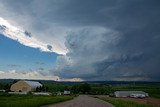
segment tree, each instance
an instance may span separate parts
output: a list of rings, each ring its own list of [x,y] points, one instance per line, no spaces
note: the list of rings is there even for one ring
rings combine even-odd
[[[6,92],[9,92],[10,91],[10,87],[11,85],[10,84],[6,84],[4,87],[4,90],[5,88]]]
[[[44,86],[36,87],[36,92],[44,92],[48,91],[49,88],[48,87],[43,85]]]
[[[88,93],[91,89],[90,85],[88,83],[84,83],[80,85],[80,91],[84,94]]]
[[[13,82],[13,84],[17,82],[18,81],[20,80],[13,80],[12,84]]]
[[[46,91],[50,90],[49,89],[47,85],[46,87]]]
[[[89,92],[91,88],[89,84],[87,83],[83,83],[81,84],[77,84],[72,86],[71,91],[76,94],[78,93],[82,93],[85,94]]]
[[[78,94],[80,91],[80,85],[79,84],[75,84],[77,85],[73,85],[71,88],[71,90],[74,94]]]
[[[41,91],[41,87],[36,87],[36,92],[40,92]]]

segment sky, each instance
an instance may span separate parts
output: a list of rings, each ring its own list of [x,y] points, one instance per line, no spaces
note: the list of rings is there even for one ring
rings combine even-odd
[[[0,78],[27,79],[40,79],[62,81],[104,81],[108,80],[119,81],[160,81],[160,13],[160,0],[83,0],[0,0]]]

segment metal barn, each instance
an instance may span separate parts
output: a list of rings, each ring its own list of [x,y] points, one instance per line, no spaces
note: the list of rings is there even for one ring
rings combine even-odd
[[[114,93],[115,97],[137,97],[135,98],[140,97],[142,97],[140,98],[148,96],[148,94],[142,91],[117,91],[115,92]]]
[[[21,92],[19,91],[23,92],[27,92],[36,90],[37,87],[41,87],[43,85],[38,82],[34,81],[26,81],[20,80],[22,81],[19,81],[11,85],[10,90],[16,92]]]

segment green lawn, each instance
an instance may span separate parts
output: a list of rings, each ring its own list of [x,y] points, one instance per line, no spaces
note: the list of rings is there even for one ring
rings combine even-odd
[[[68,100],[73,99],[73,96],[43,96],[27,95],[16,95],[4,94],[0,94],[0,107],[39,107],[43,105],[52,104]]]
[[[117,107],[157,107],[159,106],[154,106],[152,105],[139,103],[135,102],[129,101],[124,100],[115,98],[99,98],[114,105]]]

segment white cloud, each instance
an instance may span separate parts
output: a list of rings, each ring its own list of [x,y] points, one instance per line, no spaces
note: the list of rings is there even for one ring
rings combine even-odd
[[[87,26],[89,27],[84,27],[80,29],[78,29],[73,32],[68,33],[65,44],[69,51],[66,55],[60,56],[58,56],[56,65],[57,64],[56,68],[52,70],[54,75],[56,75],[64,78],[68,78],[79,77],[84,79],[88,78],[92,78],[97,79],[93,77],[99,75],[99,73],[97,72],[101,72],[103,71],[97,71],[96,65],[98,64],[96,63],[102,62],[105,60],[110,61],[114,59],[119,59],[119,56],[121,56],[121,53],[115,52],[116,51],[111,49],[113,49],[113,47],[117,46],[120,41],[123,37],[119,32],[114,30],[102,27],[96,26],[92,27]]]
[[[0,70],[0,74],[3,74],[5,72],[1,71]]]
[[[5,0],[0,2],[0,24],[6,25],[9,28],[4,32],[1,31],[0,33],[2,33],[6,36],[14,40],[16,40],[22,44],[34,48],[40,48],[40,50],[50,52],[54,52],[60,54],[66,54],[67,52],[67,50],[64,44],[65,38],[67,31],[71,28],[66,27],[62,25],[58,25],[56,20],[49,20],[47,19],[50,14],[46,14],[48,15],[45,17],[44,17],[46,13],[46,9],[47,9],[50,2],[44,2],[39,4],[38,5],[39,1],[33,0],[31,4],[25,3],[25,1],[19,1],[18,3],[14,3],[16,2],[10,4],[10,2]],[[32,36],[30,37],[25,36],[25,30],[26,30],[32,33]],[[51,51],[50,48],[48,50],[48,45],[52,47]],[[16,4],[19,5],[18,8],[17,8]],[[44,4],[44,6],[42,5],[40,4]],[[56,6],[52,6],[50,7],[54,7]],[[14,8],[15,8],[17,9],[13,9]]]
[[[35,79],[50,80],[57,80],[60,78],[56,76],[44,76],[38,72],[36,71],[23,73],[15,71],[16,70],[11,70],[9,71],[0,71],[0,75],[1,73],[0,78],[1,79]]]
[[[63,81],[81,81],[83,80],[79,78],[75,78],[67,79],[60,78],[57,76],[45,75],[45,76],[36,71],[28,72],[24,73],[15,71],[16,70],[11,70],[9,71],[0,71],[0,79],[28,79],[43,80],[48,80]]]
[[[83,79],[77,78],[65,79],[67,78],[63,79],[62,78],[58,81],[72,81],[76,82],[85,81]]]
[[[60,53],[58,52],[57,51],[52,49],[53,48],[48,48],[49,45],[42,42],[38,40],[30,33],[24,30],[19,27],[14,26],[12,25],[6,20],[0,17],[0,33],[1,33],[5,36],[14,40],[15,40],[24,45],[27,46],[34,48],[38,48],[42,51],[51,52],[53,52]]]

